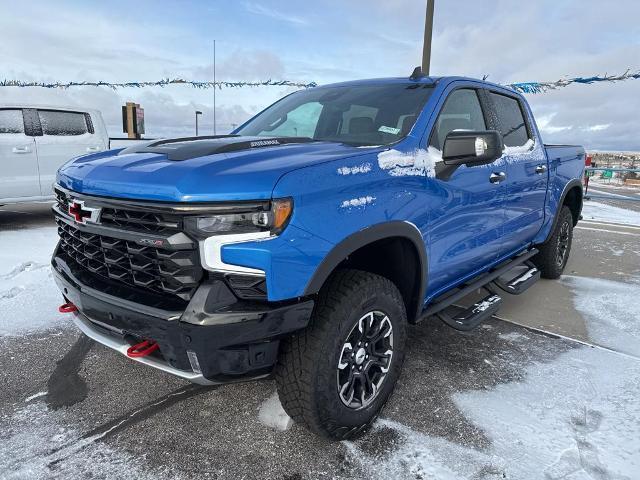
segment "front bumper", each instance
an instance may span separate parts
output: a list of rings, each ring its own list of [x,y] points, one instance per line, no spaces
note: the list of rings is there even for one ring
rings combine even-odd
[[[270,374],[277,359],[280,339],[307,326],[314,304],[313,300],[271,303],[240,301],[222,280],[211,279],[202,283],[183,312],[168,311],[150,307],[110,295],[81,283],[61,258],[54,256],[52,263],[54,277],[65,298],[79,308],[74,322],[85,334],[104,345],[125,354],[130,346],[147,339],[156,341],[160,348],[150,356],[132,359],[199,384],[216,384],[260,378]]]

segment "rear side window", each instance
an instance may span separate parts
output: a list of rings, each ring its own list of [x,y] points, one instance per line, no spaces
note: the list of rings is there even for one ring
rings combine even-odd
[[[505,146],[515,147],[525,145],[529,138],[527,127],[520,103],[517,99],[492,92],[490,94],[497,116],[497,129],[502,134]]]
[[[89,128],[87,122],[85,114],[76,112],[39,110],[38,113],[44,135],[65,136],[75,136],[84,134],[89,132]]]
[[[24,133],[24,124],[22,110],[16,109],[9,109],[5,110],[0,110],[0,134],[17,134]]]
[[[468,130],[479,131],[486,130],[486,126],[480,102],[476,91],[472,89],[459,89],[452,92],[447,99],[439,115],[430,140],[430,145],[442,151],[445,138],[451,131],[458,130]]]

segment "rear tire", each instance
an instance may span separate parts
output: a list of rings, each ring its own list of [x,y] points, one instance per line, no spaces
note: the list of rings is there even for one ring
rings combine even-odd
[[[280,400],[286,412],[297,422],[303,424],[314,433],[336,440],[352,439],[363,433],[377,417],[390,396],[399,377],[404,359],[407,321],[403,299],[395,285],[386,278],[371,273],[355,270],[343,270],[336,273],[321,290],[310,324],[307,328],[283,342],[276,370],[276,379]]]
[[[537,247],[540,252],[531,259],[535,265],[540,271],[543,278],[550,279],[556,279],[560,277],[567,263],[571,249],[573,233],[573,217],[571,211],[568,206],[563,204],[558,220],[551,236],[547,242]]]

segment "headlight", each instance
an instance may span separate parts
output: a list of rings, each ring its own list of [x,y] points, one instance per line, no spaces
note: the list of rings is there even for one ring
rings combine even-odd
[[[193,232],[200,236],[208,237],[214,235],[237,234],[268,231],[275,235],[279,234],[285,227],[291,215],[293,205],[291,199],[278,199],[272,201],[268,210],[242,212],[189,217],[185,218],[185,225],[189,231]]]

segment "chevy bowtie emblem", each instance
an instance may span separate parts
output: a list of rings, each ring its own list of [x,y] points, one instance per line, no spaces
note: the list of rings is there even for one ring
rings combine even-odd
[[[89,222],[94,223],[99,223],[99,219],[101,211],[101,208],[92,208],[85,206],[84,201],[78,200],[71,200],[68,208],[68,212],[74,219],[78,223],[85,223]]]

